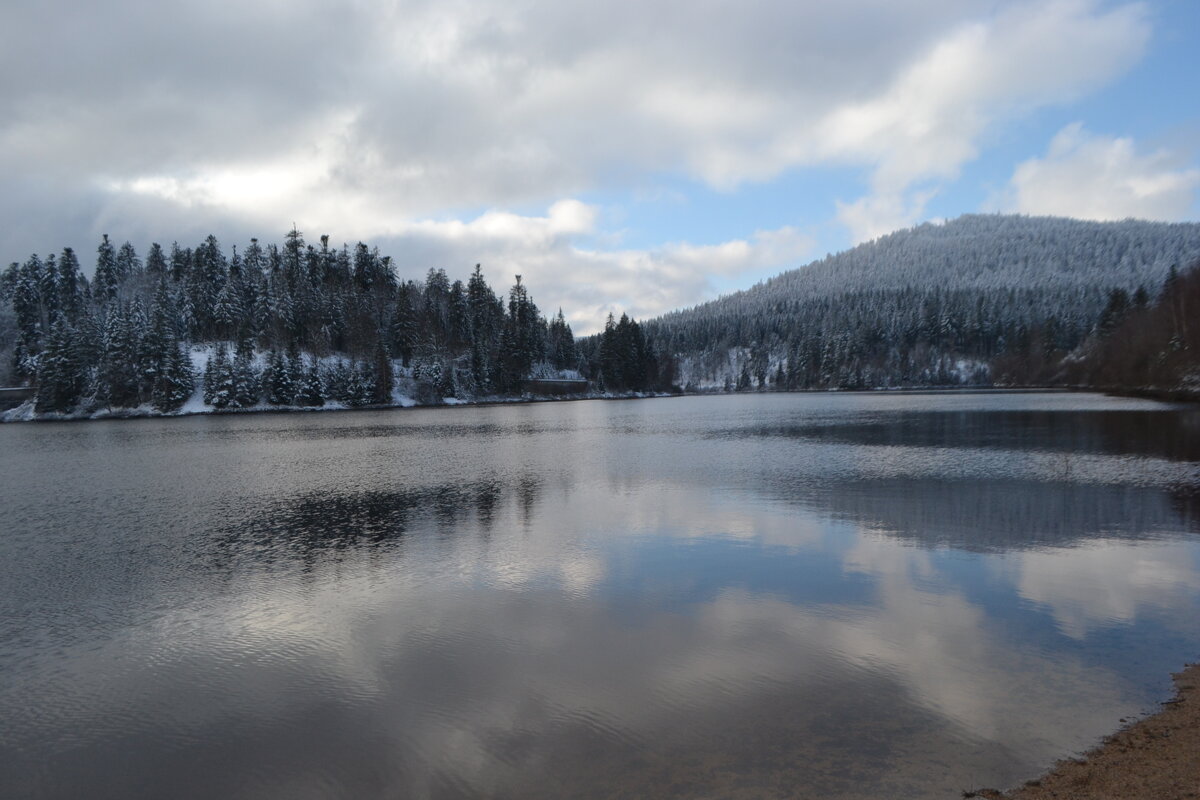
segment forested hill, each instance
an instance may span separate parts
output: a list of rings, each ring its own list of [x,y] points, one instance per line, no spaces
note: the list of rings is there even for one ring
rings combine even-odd
[[[451,281],[444,270],[430,268],[424,282],[400,279],[388,258],[362,243],[334,248],[326,235],[311,245],[293,228],[281,247],[252,239],[246,248],[224,248],[213,235],[194,247],[150,245],[143,260],[129,241],[118,247],[105,235],[97,248],[94,272],[86,277],[80,258],[70,247],[41,259],[37,254],[0,272],[0,385],[29,386],[36,399],[9,415],[20,420],[36,415],[175,412],[264,407],[430,403],[522,394],[529,378],[579,378],[581,373],[607,391],[643,391],[667,382],[636,324],[624,317],[601,346],[579,353],[561,310],[549,318],[540,312],[519,274],[504,300],[491,289],[478,266],[465,280]]]
[[[941,224],[927,224],[897,232],[783,274],[747,290],[643,323],[646,335],[656,349],[679,357],[679,383],[701,387],[802,389],[969,384],[1029,384],[1053,380],[1057,364],[1093,332],[1115,289],[1143,304],[1157,295],[1172,266],[1182,269],[1200,258],[1200,224],[1128,221],[1101,223],[1049,217],[969,215]]]

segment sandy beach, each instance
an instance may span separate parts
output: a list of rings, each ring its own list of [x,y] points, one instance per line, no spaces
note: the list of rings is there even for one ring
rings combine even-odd
[[[1046,775],[1007,792],[985,789],[964,793],[966,797],[986,798],[990,800],[1176,800],[1200,797],[1200,664],[1193,664],[1174,676],[1177,689],[1176,696],[1163,704],[1162,710],[1131,725],[1106,738],[1102,744],[1080,758],[1061,761]]]

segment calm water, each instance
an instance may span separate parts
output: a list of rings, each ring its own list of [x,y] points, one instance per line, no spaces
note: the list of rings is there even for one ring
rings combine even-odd
[[[957,797],[963,788],[1019,783],[1169,695],[1169,673],[1200,653],[1200,410],[1087,395],[1021,395],[784,395],[0,426],[0,794],[12,798],[120,798]]]

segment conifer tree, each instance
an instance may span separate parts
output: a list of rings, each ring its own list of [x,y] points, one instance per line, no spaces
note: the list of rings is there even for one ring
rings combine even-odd
[[[339,358],[328,366],[325,383],[325,397],[332,400],[348,404],[353,395],[352,386],[352,371],[349,364],[343,359]]]
[[[103,351],[97,375],[97,400],[110,407],[134,407],[139,404],[141,377],[139,372],[140,352],[139,330],[129,309],[115,308],[109,314],[104,332]]]
[[[178,284],[184,281],[189,271],[189,266],[191,262],[191,253],[190,249],[181,248],[177,242],[173,242],[170,251],[169,266],[172,281]]]
[[[263,279],[265,260],[264,254],[257,238],[251,238],[250,244],[246,249],[242,258],[242,270],[245,280],[252,284],[256,284]]]
[[[142,271],[142,264],[131,242],[125,241],[116,253],[116,273],[118,284],[123,283],[139,275]]]
[[[293,350],[288,353],[284,362],[284,367],[287,371],[292,388],[293,398],[301,389],[304,376],[304,366],[298,350]]]
[[[282,266],[285,280],[289,288],[294,290],[303,278],[304,268],[304,259],[305,243],[302,235],[294,225],[291,230],[286,234],[282,256]]]
[[[12,299],[20,269],[20,265],[16,262],[11,262],[6,270],[0,273],[0,302],[8,301]]]
[[[296,391],[291,370],[281,354],[276,349],[269,354],[268,362],[262,377],[263,387],[267,402],[273,405],[291,405],[295,399]]]
[[[61,257],[58,261],[56,273],[57,281],[57,292],[56,307],[64,313],[69,321],[74,321],[78,315],[82,304],[82,294],[80,290],[80,281],[79,262],[72,248],[66,247],[63,251]]]
[[[250,407],[258,404],[262,394],[261,378],[254,369],[249,352],[239,349],[232,362],[231,367],[232,396],[229,405],[233,407]]]
[[[461,280],[455,280],[451,286],[448,301],[449,323],[449,343],[452,350],[459,350],[470,345],[472,337],[471,328],[471,317],[466,288]]]
[[[59,279],[60,272],[55,255],[51,253],[47,257],[45,262],[41,269],[41,274],[38,283],[38,295],[42,309],[41,318],[43,331],[48,331],[51,320],[60,309],[59,300]]]
[[[229,404],[233,397],[233,377],[228,355],[225,344],[219,344],[213,354],[206,363],[203,379],[203,396],[204,402],[217,408],[223,408]]]
[[[369,364],[353,364],[349,371],[349,375],[344,402],[353,407],[360,407],[370,403],[376,381]]]
[[[496,372],[502,325],[503,309],[500,302],[482,275],[481,265],[477,264],[468,281],[466,298],[469,316],[471,369],[473,381],[479,392],[492,392],[495,387],[493,379]]]
[[[42,272],[42,264],[36,255],[32,255],[18,271],[11,292],[11,300],[20,334],[20,341],[29,352],[36,348],[41,337],[43,323]]]
[[[97,300],[104,302],[115,298],[120,281],[117,270],[116,253],[106,233],[104,234],[101,242],[97,249],[97,260],[93,283],[93,291]]]
[[[501,340],[502,359],[499,385],[502,391],[515,392],[520,391],[521,381],[529,377],[532,365],[544,357],[545,349],[545,325],[539,314],[536,306],[530,298],[520,275],[516,275],[516,282],[509,292],[508,312]]]
[[[437,395],[439,399],[452,398],[457,396],[458,390],[455,379],[455,371],[452,365],[447,365],[442,371],[437,388]]]
[[[550,359],[555,369],[566,369],[575,367],[577,360],[574,338],[570,327],[566,321],[561,307],[554,319],[550,322],[548,330],[548,346]]]
[[[392,400],[392,393],[394,378],[391,360],[384,345],[382,334],[376,337],[376,345],[373,359],[369,402],[376,404],[390,404]]]
[[[44,350],[39,357],[35,409],[39,412],[67,412],[79,403],[83,393],[86,378],[83,365],[75,346],[75,332],[66,320],[59,317],[52,326]]]
[[[152,389],[152,403],[155,408],[164,413],[178,410],[191,396],[194,389],[194,378],[190,360],[181,350],[177,344],[173,344],[167,354],[162,373],[156,379]]]
[[[82,297],[81,304],[73,324],[75,349],[84,367],[89,369],[97,364],[102,357],[104,344],[104,318],[100,310],[91,308],[82,304]]]
[[[318,407],[324,405],[324,396],[317,363],[314,359],[311,364],[304,372],[300,390],[295,401],[299,406]]]
[[[165,275],[168,269],[166,259],[164,255],[162,247],[159,243],[155,242],[151,244],[147,254],[145,268],[146,273],[154,280],[157,281]]]
[[[599,349],[597,371],[603,374],[606,388],[623,388],[621,377],[621,357],[617,326],[613,313],[609,312],[603,330],[599,338]]]
[[[392,352],[401,359],[404,366],[409,366],[418,340],[418,335],[416,319],[412,301],[412,287],[406,284],[400,288],[397,299],[390,330],[390,336]]]
[[[233,280],[226,282],[217,296],[214,307],[214,313],[215,334],[222,338],[234,338],[245,319],[245,315],[241,306],[241,299],[238,287]]]

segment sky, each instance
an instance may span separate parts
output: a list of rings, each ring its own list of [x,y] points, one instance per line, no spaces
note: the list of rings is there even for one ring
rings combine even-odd
[[[4,0],[0,19],[0,264],[73,246],[88,270],[102,233],[145,250],[152,241],[193,245],[212,232],[227,249],[255,237],[278,243],[294,223],[309,241],[367,242],[393,258],[402,277],[421,279],[430,267],[464,279],[477,262],[500,293],[521,273],[543,312],[563,309],[577,333],[594,332],[611,310],[641,319],[713,298],[899,228],[981,211],[1063,215],[1087,219],[1200,219],[1199,3],[1194,0],[1013,0],[815,0],[716,2],[705,0],[477,0],[107,0]]]

